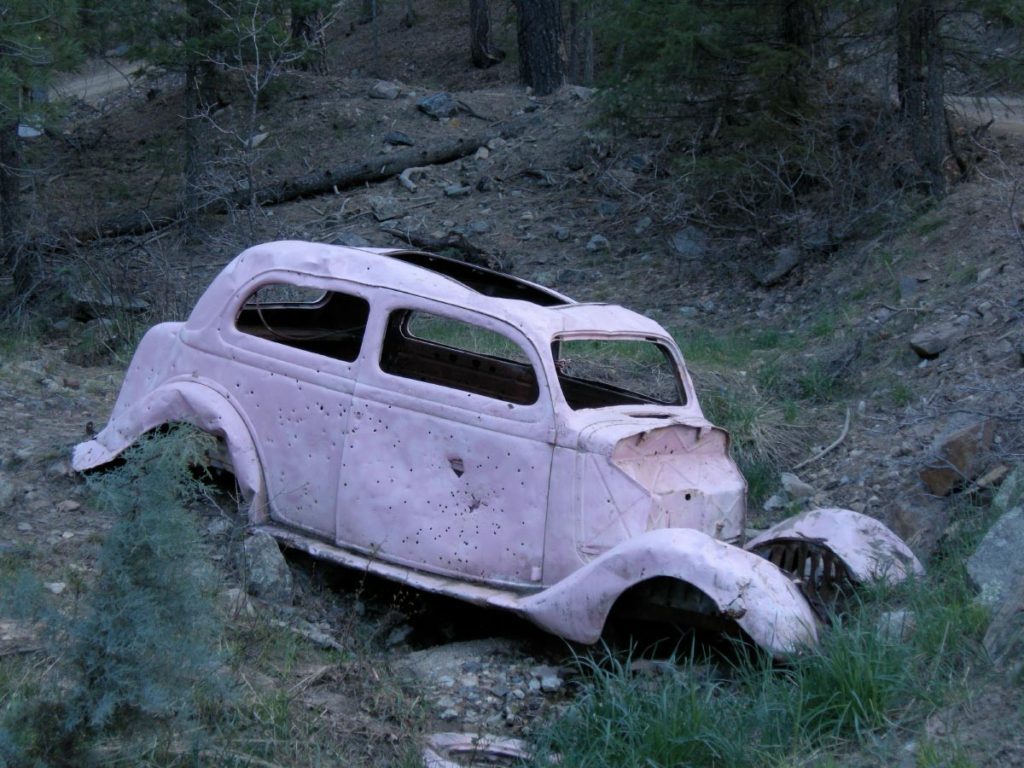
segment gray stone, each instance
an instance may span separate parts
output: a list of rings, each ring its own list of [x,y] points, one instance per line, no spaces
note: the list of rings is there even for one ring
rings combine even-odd
[[[467,196],[473,191],[471,186],[459,184],[453,184],[445,187],[444,190],[444,195],[448,197],[462,197]]]
[[[134,294],[117,291],[102,290],[87,283],[78,283],[68,288],[67,294],[71,304],[71,318],[84,322],[99,318],[105,318],[129,315],[136,316],[144,313],[151,307],[146,300]]]
[[[672,233],[669,237],[668,241],[671,251],[683,261],[698,261],[703,259],[707,252],[707,244],[708,238],[705,232],[695,226],[688,226]]]
[[[1018,466],[1004,479],[992,502],[992,507],[1000,513],[1005,513],[1022,501],[1024,501],[1024,467]]]
[[[910,338],[909,343],[913,351],[921,358],[927,360],[935,359],[946,350],[957,338],[958,330],[950,324],[943,324],[922,329],[918,331]]]
[[[690,319],[696,317],[698,314],[698,309],[695,307],[689,305],[685,305],[678,308],[678,314],[682,317]]]
[[[390,81],[379,80],[373,85],[367,95],[372,99],[389,100],[394,100],[398,98],[401,93],[401,85]]]
[[[609,217],[617,215],[621,208],[621,204],[612,200],[603,199],[598,201],[596,208],[598,215],[602,217]]]
[[[276,541],[269,533],[257,532],[245,540],[243,546],[242,569],[244,574],[246,587],[249,594],[274,602],[292,603],[292,578],[289,567]]]
[[[913,612],[905,610],[895,610],[882,613],[877,622],[877,631],[882,638],[893,642],[904,642],[909,639],[916,627],[916,617]]]
[[[567,241],[570,237],[570,233],[569,229],[563,226],[557,226],[553,229],[552,233],[556,240],[563,242]]]
[[[402,205],[394,197],[377,195],[369,197],[369,203],[373,214],[376,220],[380,222],[387,221],[401,217],[403,213]]]
[[[794,500],[803,500],[813,495],[815,490],[812,486],[802,480],[794,474],[790,473],[782,473],[781,478],[781,484],[787,495]]]
[[[355,232],[338,232],[331,241],[331,244],[359,248],[371,247],[371,243],[367,239],[356,233]]]
[[[489,176],[484,175],[476,182],[476,189],[481,192],[487,192],[492,191],[495,187],[495,181]]]
[[[416,142],[406,133],[399,131],[389,131],[383,136],[383,141],[388,144],[398,146],[402,145],[407,146],[414,146]]]
[[[491,224],[485,220],[475,220],[469,223],[469,230],[474,234],[484,234],[489,233],[492,229]]]
[[[454,97],[450,94],[446,92],[440,92],[423,98],[416,102],[417,109],[436,119],[449,118],[457,114],[460,108]]]
[[[995,613],[984,638],[983,643],[987,652],[997,667],[1007,671],[1011,682],[1020,680],[1024,671],[1024,578],[1018,578],[1013,584],[1008,597]]]
[[[402,624],[393,629],[388,635],[385,641],[385,647],[390,649],[405,643],[414,631],[413,627],[407,624]]]
[[[586,251],[595,252],[601,250],[608,250],[610,246],[608,239],[602,235],[596,234],[591,237],[586,246]]]
[[[966,566],[970,580],[979,591],[979,601],[988,606],[998,608],[1015,596],[1013,592],[1015,585],[1024,583],[1024,560],[1019,557],[1024,548],[1024,506],[1018,506],[1005,513],[995,522],[972,555],[967,559]]]
[[[653,223],[651,217],[647,216],[642,216],[636,223],[633,228],[634,234],[639,235],[648,229]]]
[[[797,266],[801,263],[802,259],[799,251],[791,246],[782,246],[776,250],[773,260],[772,265],[755,276],[758,282],[762,287],[770,287],[777,284]]]

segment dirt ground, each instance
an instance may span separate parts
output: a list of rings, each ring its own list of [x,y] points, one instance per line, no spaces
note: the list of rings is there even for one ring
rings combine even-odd
[[[387,155],[405,148],[386,143],[386,134],[399,131],[421,148],[504,121],[533,118],[527,132],[449,165],[429,167],[412,192],[390,181],[265,209],[254,217],[241,210],[207,221],[201,245],[187,248],[171,230],[113,243],[70,242],[56,261],[98,292],[139,294],[151,319],[181,318],[215,271],[248,243],[282,238],[336,241],[358,235],[378,247],[402,243],[382,226],[436,236],[461,231],[499,267],[586,301],[615,301],[649,315],[675,332],[686,354],[688,338],[776,329],[810,341],[781,362],[782,377],[794,377],[815,362],[843,364],[846,396],[825,405],[804,402],[800,421],[808,425],[793,449],[793,465],[843,435],[837,447],[799,473],[815,490],[815,503],[856,509],[886,520],[923,550],[944,534],[951,501],[924,495],[918,476],[936,437],[959,418],[993,418],[999,423],[990,466],[1021,464],[1024,385],[1024,252],[1021,181],[1024,164],[1021,101],[1007,98],[1001,107],[951,99],[969,131],[982,124],[969,176],[898,236],[884,233],[828,257],[807,260],[776,287],[761,287],[747,264],[712,246],[708,260],[685,262],[669,246],[669,237],[687,223],[672,201],[658,196],[658,169],[667,137],[632,137],[599,126],[591,92],[572,88],[538,100],[516,84],[514,61],[480,72],[450,51],[462,51],[461,8],[439,3],[410,29],[396,13],[381,19],[382,52],[374,53],[373,29],[344,18],[336,22],[328,75],[292,72],[284,76],[253,123],[247,120],[241,83],[227,77],[206,129],[216,147],[209,160],[209,193],[236,185],[240,170],[231,148],[266,133],[250,169],[261,184],[358,158]],[[131,332],[131,309],[119,303],[106,337],[91,341],[80,322],[57,316],[39,345],[16,345],[0,359],[0,417],[7,428],[0,444],[0,474],[14,489],[13,502],[0,516],[0,549],[27,546],[43,555],[36,567],[45,582],[64,585],[61,599],[74,600],[75,585],[88,580],[109,518],[89,504],[85,487],[67,464],[72,446],[106,423],[127,359],[104,348]],[[120,66],[97,66],[58,85],[85,89],[58,134],[41,138],[27,150],[44,170],[32,184],[38,231],[82,233],[113,215],[174,198],[179,182],[179,83],[175,75]],[[566,689],[530,690],[535,668],[560,664],[565,653],[538,631],[444,602],[423,609],[392,611],[393,594],[368,608],[379,630],[374,656],[398,668],[429,648],[483,640],[479,627],[495,628],[506,652],[470,645],[458,662],[479,666],[453,673],[525,690],[523,704],[510,715],[487,701],[457,696],[436,679],[425,682],[429,731],[473,726],[461,718],[471,709],[487,727],[511,734],[528,733],[533,719],[564,703]],[[937,713],[938,735],[965,748],[976,765],[1024,765],[1022,690],[980,680],[975,694],[954,711]],[[923,360],[910,349],[909,338],[925,328],[954,325],[957,340],[935,360]],[[318,678],[312,709],[344,711],[340,700],[359,688],[343,674]],[[459,116],[440,122],[415,109],[418,97],[448,89],[465,105]],[[379,77],[399,83],[400,96],[392,100],[368,96]],[[312,624],[334,615],[320,598],[299,609]],[[512,49],[512,30],[499,24],[499,40]],[[713,371],[696,370],[697,379],[713,381]],[[468,193],[445,194],[454,184],[470,188]],[[608,244],[591,248],[595,234]],[[300,573],[317,569],[296,561]]]

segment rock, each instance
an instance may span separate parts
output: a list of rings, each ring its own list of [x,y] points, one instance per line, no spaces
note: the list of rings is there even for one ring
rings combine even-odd
[[[894,642],[904,642],[909,639],[916,627],[916,617],[913,612],[905,610],[896,610],[883,612],[878,620],[876,627],[879,635],[884,639]]]
[[[395,100],[401,95],[401,86],[397,83],[390,81],[380,80],[375,82],[367,94],[371,99],[388,100]]]
[[[402,206],[394,197],[390,196],[375,195],[368,198],[372,213],[378,222],[382,222],[401,217],[404,212]]]
[[[672,233],[668,239],[670,250],[683,261],[700,261],[706,256],[708,239],[705,231],[693,226],[688,226]]]
[[[71,305],[71,317],[82,322],[115,316],[129,315],[136,316],[144,313],[151,307],[147,301],[133,293],[124,293],[116,291],[98,289],[88,283],[78,283],[66,289]]]
[[[776,250],[772,265],[755,276],[758,283],[763,287],[770,287],[777,284],[797,266],[801,263],[802,259],[798,250],[791,246],[782,246]]]
[[[927,360],[935,359],[951,345],[958,335],[958,331],[953,325],[943,324],[919,330],[911,338],[909,343],[914,352],[921,358]]]
[[[245,591],[239,588],[229,588],[219,593],[218,598],[222,609],[228,617],[238,617],[243,616],[251,617],[255,616],[255,609],[251,601]]]
[[[408,624],[402,624],[392,629],[385,641],[385,647],[389,649],[396,647],[404,643],[413,634],[414,628]]]
[[[33,527],[30,523],[23,521],[17,523],[16,528],[19,532],[23,532],[27,533],[33,531]]]
[[[677,311],[680,316],[684,318],[691,319],[698,315],[698,310],[695,306],[685,305],[679,307]]]
[[[450,93],[444,92],[440,92],[423,98],[416,102],[417,109],[435,119],[450,118],[457,114],[460,108],[456,100]]]
[[[490,151],[486,146],[478,148],[474,155],[474,159],[478,161],[487,160],[490,156]]]
[[[763,506],[763,510],[770,512],[786,509],[789,503],[788,496],[784,493],[777,493],[774,494],[766,500]]]
[[[276,541],[269,533],[257,532],[244,541],[242,569],[245,579],[246,588],[249,594],[274,602],[290,604],[292,600],[292,576],[288,565]]]
[[[17,492],[14,483],[2,474],[0,474],[0,513],[9,510],[13,505],[17,496]]]
[[[206,529],[208,534],[213,537],[223,536],[232,530],[232,523],[224,517],[216,517],[207,524]]]
[[[979,476],[983,470],[988,451],[992,443],[997,423],[994,419],[987,419],[939,436],[934,442],[931,453],[932,457],[927,464],[919,473],[920,478],[929,492],[937,496],[946,496],[962,483],[971,481]]]
[[[602,217],[611,217],[617,215],[621,207],[621,204],[612,200],[603,199],[598,201],[596,208],[598,215]]]
[[[68,585],[64,582],[45,582],[44,587],[50,592],[55,595],[61,595],[66,589]]]
[[[388,131],[383,138],[384,143],[395,146],[415,146],[415,140],[405,133],[400,131]]]
[[[340,232],[331,240],[331,244],[359,248],[371,247],[371,243],[365,238],[353,232]]]
[[[1006,601],[1016,597],[1014,587],[1024,583],[1024,562],[1019,555],[1024,549],[1024,506],[1018,506],[1005,513],[994,523],[973,554],[965,561],[969,579],[979,591],[979,601],[988,606],[998,608]]]
[[[495,187],[495,181],[489,176],[483,176],[477,181],[476,186],[477,191],[482,192],[491,192]]]
[[[59,513],[69,513],[77,511],[81,509],[81,503],[75,500],[68,499],[60,502],[56,506],[56,511]]]
[[[570,239],[570,233],[569,229],[563,226],[557,226],[552,229],[552,234],[557,241],[564,242]]]
[[[485,220],[475,220],[469,223],[469,231],[476,235],[489,233],[492,229],[491,224]]]
[[[639,235],[645,231],[654,223],[650,216],[643,216],[635,223],[633,230],[634,234]]]
[[[1004,479],[992,502],[992,507],[1000,513],[1005,513],[1024,500],[1024,467],[1018,466]]]
[[[447,197],[464,197],[469,195],[473,191],[471,186],[459,184],[453,184],[445,187],[444,190],[444,195]]]
[[[791,500],[801,500],[809,498],[815,493],[815,489],[810,485],[801,480],[799,477],[791,473],[782,473],[781,478],[781,484],[784,490]]]
[[[996,667],[1007,671],[1011,683],[1019,681],[1024,671],[1024,579],[1018,578],[1011,588],[1009,597],[995,613],[983,640],[983,645]]]
[[[586,246],[586,251],[595,252],[601,250],[608,250],[610,246],[608,239],[602,235],[596,234],[591,237]]]
[[[269,132],[263,132],[252,135],[245,143],[246,148],[251,149],[255,149],[265,142],[269,136]]]

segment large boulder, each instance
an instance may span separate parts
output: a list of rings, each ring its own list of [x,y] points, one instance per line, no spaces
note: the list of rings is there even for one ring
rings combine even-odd
[[[1011,680],[1018,680],[1024,672],[1024,578],[1019,578],[1011,587],[1009,596],[996,612],[984,638],[984,647],[997,667],[1006,670]]]
[[[972,555],[968,559],[966,565],[970,580],[979,591],[979,601],[997,611],[1014,596],[1014,589],[1024,582],[1024,560],[1019,556],[1024,549],[1024,506],[1016,506],[997,519]]]

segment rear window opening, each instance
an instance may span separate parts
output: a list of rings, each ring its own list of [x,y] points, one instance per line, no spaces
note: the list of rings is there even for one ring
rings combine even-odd
[[[238,316],[236,326],[240,332],[342,361],[353,362],[359,355],[369,314],[369,303],[361,297],[322,289],[281,283],[274,283],[262,286],[249,296]]]
[[[399,310],[390,315],[381,353],[380,367],[386,373],[470,393],[482,395],[515,404],[528,405],[535,403],[540,395],[536,373],[525,352],[515,341],[495,331],[463,321],[414,310]]]
[[[653,340],[639,339],[556,339],[552,346],[552,352],[562,393],[569,406],[574,410],[624,405],[686,405],[686,399],[678,369],[670,352],[665,346]]]

